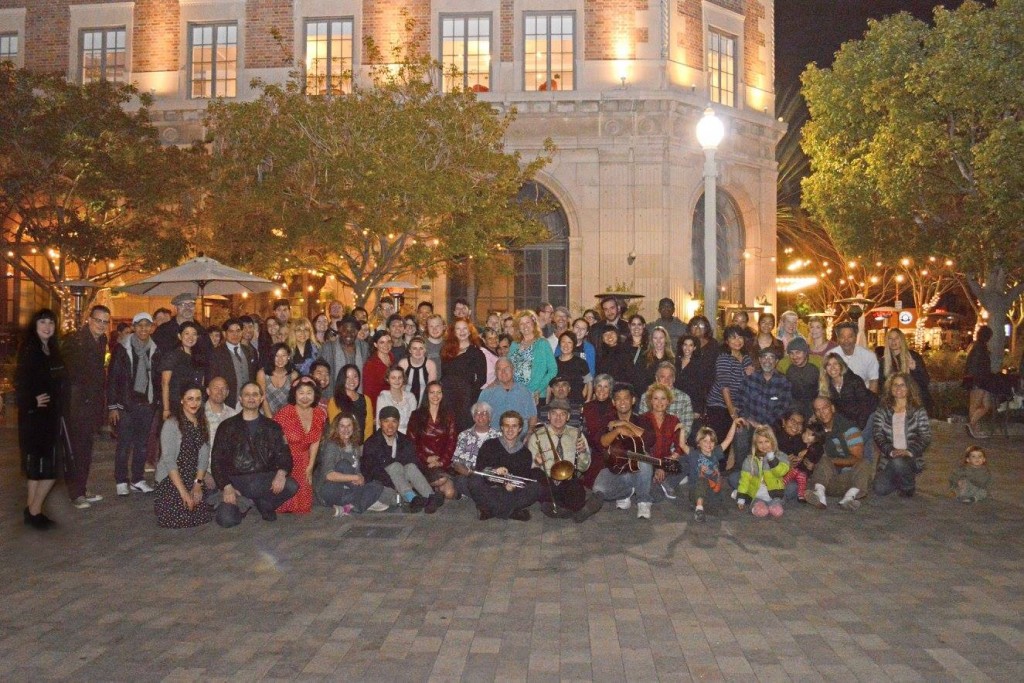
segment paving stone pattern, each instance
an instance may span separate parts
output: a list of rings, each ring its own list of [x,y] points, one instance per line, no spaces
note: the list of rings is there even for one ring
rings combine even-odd
[[[24,483],[17,466],[16,434],[9,424],[0,429],[2,501],[0,552],[0,677],[10,681],[65,679],[93,681],[148,680],[541,681],[1024,680],[1024,583],[1022,509],[1024,453],[1020,436],[986,441],[996,481],[991,501],[964,506],[945,496],[949,468],[969,442],[961,428],[941,424],[915,499],[871,499],[856,513],[791,505],[782,520],[761,520],[724,507],[698,525],[680,499],[656,506],[649,522],[609,506],[586,524],[544,519],[478,522],[469,501],[449,503],[433,516],[388,513],[335,519],[326,509],[268,524],[251,515],[237,529],[159,530],[149,496],[115,497],[110,439],[100,440],[92,487],[107,498],[87,511],[74,510],[59,486],[50,497],[49,511],[61,527],[41,535],[21,525]]]

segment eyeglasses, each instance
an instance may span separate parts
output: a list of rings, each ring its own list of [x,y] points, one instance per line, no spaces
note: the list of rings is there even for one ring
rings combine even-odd
[[[98,324],[103,325],[109,325],[110,321],[110,318],[104,319],[98,318],[90,316],[90,320]]]

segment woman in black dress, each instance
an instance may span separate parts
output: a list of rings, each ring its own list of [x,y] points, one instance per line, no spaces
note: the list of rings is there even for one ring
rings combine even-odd
[[[204,477],[209,468],[210,460],[209,432],[202,405],[202,390],[193,386],[185,389],[172,418],[165,421],[161,430],[161,455],[155,478],[157,483],[154,507],[158,525],[165,528],[189,528],[203,525],[211,521],[214,515],[214,509],[203,502],[204,492]]]
[[[24,523],[36,529],[44,530],[53,526],[54,522],[43,513],[43,505],[58,476],[58,452],[61,429],[61,413],[66,372],[58,347],[56,314],[50,309],[42,309],[33,315],[18,353],[16,376],[16,391],[18,410],[18,431],[23,471],[28,479],[26,507],[24,511]]]
[[[191,385],[202,386],[204,382],[203,371],[195,359],[194,349],[199,339],[200,329],[196,323],[189,321],[181,325],[178,335],[180,346],[164,356],[161,362],[162,418],[168,420],[180,402],[183,388]]]
[[[457,432],[461,432],[473,425],[473,420],[469,409],[478,399],[481,390],[486,382],[487,370],[486,358],[480,348],[480,339],[474,325],[467,318],[456,318],[450,327],[441,351],[443,372],[441,382],[446,400],[455,416]]]

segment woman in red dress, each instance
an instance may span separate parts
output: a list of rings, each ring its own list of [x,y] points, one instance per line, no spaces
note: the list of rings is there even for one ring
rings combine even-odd
[[[299,485],[298,493],[278,508],[278,512],[287,513],[310,513],[313,503],[312,475],[316,462],[316,456],[323,430],[327,421],[326,411],[319,405],[320,392],[319,385],[310,376],[303,376],[293,382],[287,405],[280,409],[273,418],[281,427],[290,450],[293,461],[291,476]]]
[[[389,368],[395,363],[392,351],[392,338],[386,330],[380,330],[375,333],[371,340],[371,345],[374,351],[366,361],[362,370],[363,393],[370,399],[372,414],[376,415],[377,401],[379,394],[383,391],[388,389],[387,376]]]

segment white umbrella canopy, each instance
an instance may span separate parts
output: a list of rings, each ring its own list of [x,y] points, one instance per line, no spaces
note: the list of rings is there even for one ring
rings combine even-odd
[[[194,291],[198,297],[211,294],[226,295],[247,293],[260,293],[274,290],[279,285],[269,280],[225,265],[209,257],[199,256],[180,265],[155,274],[134,283],[115,288],[118,291],[147,296],[173,296],[181,293]]]

